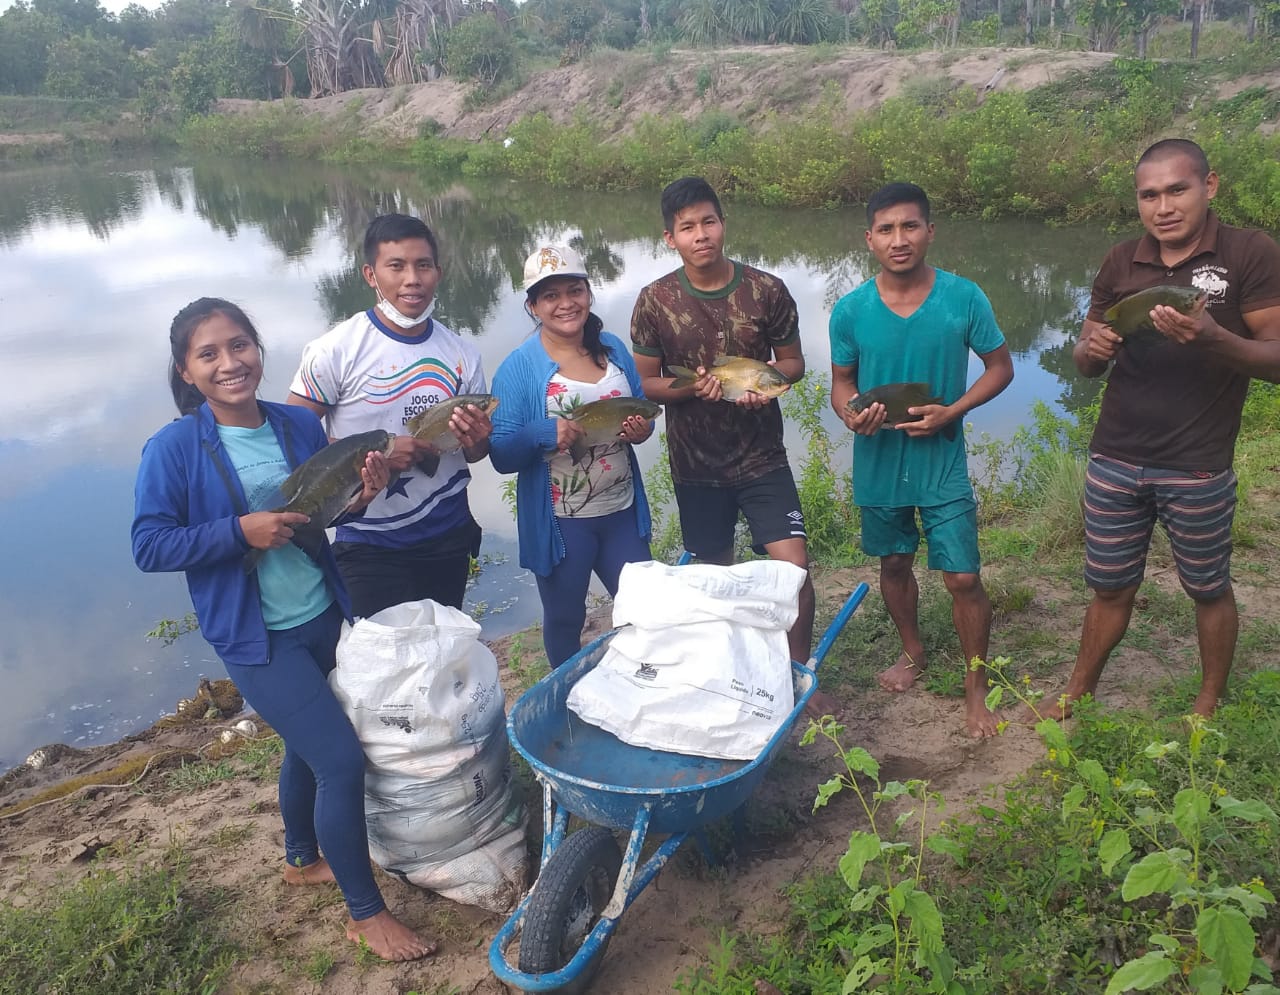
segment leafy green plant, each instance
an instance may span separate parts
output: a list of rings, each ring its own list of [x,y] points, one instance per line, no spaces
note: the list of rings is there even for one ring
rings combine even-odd
[[[829,566],[844,565],[865,560],[853,542],[859,531],[859,513],[853,501],[851,478],[837,469],[837,453],[849,444],[851,437],[847,432],[839,442],[833,443],[821,416],[829,409],[829,376],[819,375],[808,377],[796,384],[783,396],[782,405],[787,417],[798,425],[805,443],[805,452],[797,484],[805,521],[808,550],[811,559]]]
[[[1258,939],[1251,920],[1264,918],[1275,899],[1259,876],[1237,883],[1215,869],[1209,856],[1222,838],[1255,826],[1273,832],[1280,823],[1274,810],[1262,800],[1235,798],[1222,783],[1228,767],[1226,737],[1199,715],[1188,715],[1189,734],[1185,745],[1175,740],[1148,743],[1141,751],[1144,759],[1178,767],[1177,780],[1183,785],[1170,797],[1143,777],[1110,775],[1100,760],[1076,749],[1057,720],[1041,719],[1034,728],[1046,745],[1052,773],[1063,782],[1060,818],[1087,833],[1096,845],[1097,868],[1105,878],[1123,873],[1119,896],[1127,903],[1152,902],[1156,914],[1145,921],[1145,952],[1122,963],[1111,977],[1103,995],[1175,984],[1178,991],[1280,995],[1280,989],[1270,984],[1251,984],[1255,978],[1271,982],[1271,970],[1255,955]],[[1007,694],[1035,709],[1033,697],[1007,678],[1008,659],[998,659],[987,665],[993,683],[987,707],[997,709]]]
[[[162,641],[162,645],[167,646],[171,645],[184,634],[199,630],[199,624],[195,612],[189,612],[180,619],[172,619],[166,618],[159,620],[153,628],[146,633],[146,639],[158,639]]]
[[[922,780],[879,782],[879,763],[862,747],[845,748],[840,739],[844,728],[827,716],[821,723],[811,722],[801,739],[801,746],[812,745],[820,735],[832,744],[845,770],[818,787],[815,811],[843,790],[855,793],[869,829],[854,829],[838,870],[852,897],[847,906],[852,914],[870,913],[872,918],[858,929],[845,956],[850,965],[842,984],[842,993],[865,991],[901,993],[964,991],[956,980],[955,962],[944,944],[942,916],[934,899],[925,888],[925,854],[928,847],[946,844],[928,834],[931,807],[935,814],[942,806],[942,798]],[[896,816],[889,831],[881,814],[886,806],[906,798],[920,806]],[[911,843],[895,837],[909,826],[913,837]],[[868,778],[875,787],[866,791],[858,778]]]

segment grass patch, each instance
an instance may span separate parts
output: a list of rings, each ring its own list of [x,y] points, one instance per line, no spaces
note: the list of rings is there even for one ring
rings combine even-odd
[[[237,773],[233,764],[228,759],[215,762],[202,762],[184,763],[176,769],[167,772],[164,778],[164,784],[169,790],[181,793],[191,793],[200,791],[214,784],[232,779]]]
[[[180,992],[195,995],[214,995],[228,976],[236,950],[214,925],[210,896],[187,887],[185,862],[181,859],[118,872],[96,867],[78,883],[36,898],[30,906],[0,905],[0,995],[30,995],[37,992],[91,992],[95,995],[135,995],[152,992]]]

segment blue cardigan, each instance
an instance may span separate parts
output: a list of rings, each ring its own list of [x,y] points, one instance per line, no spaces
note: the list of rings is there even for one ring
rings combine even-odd
[[[206,403],[193,414],[182,417],[161,429],[145,444],[135,486],[135,515],[131,531],[133,557],[144,572],[184,571],[202,635],[224,662],[240,665],[257,665],[269,663],[267,630],[263,620],[257,575],[244,572],[243,557],[249,550],[238,519],[249,510],[240,480],[221,442],[212,413]],[[258,402],[273,430],[289,467],[294,468],[329,443],[322,424],[313,412],[299,406]],[[351,620],[351,606],[330,548],[326,542],[320,565],[344,615]]]
[[[548,576],[566,553],[553,511],[550,470],[546,457],[557,448],[556,418],[546,415],[547,388],[559,367],[547,354],[536,332],[503,361],[494,375],[492,391],[501,401],[494,414],[490,448],[491,462],[500,473],[517,473],[517,517],[520,565],[538,575]],[[643,397],[639,375],[630,352],[617,337],[605,332],[600,336],[611,361],[625,374],[633,396]],[[634,500],[637,534],[647,539],[651,532],[650,512],[633,447],[627,446],[634,484]]]

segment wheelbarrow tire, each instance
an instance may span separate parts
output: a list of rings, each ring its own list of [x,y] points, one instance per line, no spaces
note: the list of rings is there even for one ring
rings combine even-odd
[[[568,835],[541,872],[525,915],[521,936],[518,964],[521,972],[543,974],[558,970],[567,964],[579,950],[610,898],[621,868],[622,857],[611,831],[602,827],[590,827]],[[568,984],[554,990],[563,995],[579,995],[586,992],[605,955],[608,944],[607,937],[581,973]]]

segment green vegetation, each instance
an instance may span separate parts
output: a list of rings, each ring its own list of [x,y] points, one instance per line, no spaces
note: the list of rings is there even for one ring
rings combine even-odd
[[[0,904],[0,995],[28,995],[35,992],[92,992],[96,995],[130,995],[163,991],[213,995],[228,975],[235,952],[214,914],[218,895],[186,888],[186,857],[173,848],[163,861],[119,872],[96,868],[75,884],[50,894],[32,897],[29,905]]]
[[[1264,954],[1280,926],[1274,891],[1280,872],[1280,785],[1273,776],[1273,747],[1280,730],[1280,673],[1274,669],[1274,622],[1245,615],[1229,697],[1211,721],[1174,719],[1189,708],[1199,682],[1194,662],[1170,685],[1152,688],[1149,710],[1111,710],[1085,700],[1068,727],[1047,719],[1035,724],[1045,752],[1034,770],[1004,790],[1002,801],[955,813],[934,832],[928,812],[940,801],[922,781],[880,784],[875,758],[843,743],[838,726],[812,726],[804,739],[836,746],[837,774],[818,790],[817,807],[838,791],[855,791],[860,802],[846,853],[835,871],[817,874],[786,891],[786,930],[768,937],[729,932],[676,987],[688,995],[754,995],[758,979],[789,993],[877,992],[886,995],[1041,995],[1045,992],[1108,995],[1125,991],[1279,993]],[[1077,521],[1083,453],[1097,410],[1096,402],[1071,421],[1038,407],[1031,424],[1006,442],[972,441],[987,582],[999,623],[993,640],[1008,656],[991,661],[991,706],[1034,704],[1036,681],[1050,661],[1058,682],[1063,654],[1056,635],[1042,631],[1045,614],[1060,610],[1044,591],[1059,575],[1078,573],[1082,539]],[[1273,500],[1280,388],[1255,382],[1246,403],[1237,461],[1242,497],[1237,530],[1259,538],[1237,553],[1238,569],[1268,571],[1267,554],[1280,519]],[[825,687],[868,687],[894,634],[883,607],[872,601],[852,620],[823,669]],[[1194,619],[1188,598],[1147,582],[1126,641],[1162,654],[1178,642],[1194,647]],[[960,695],[962,674],[945,589],[922,577],[921,628],[932,662],[924,682],[931,692]]]

